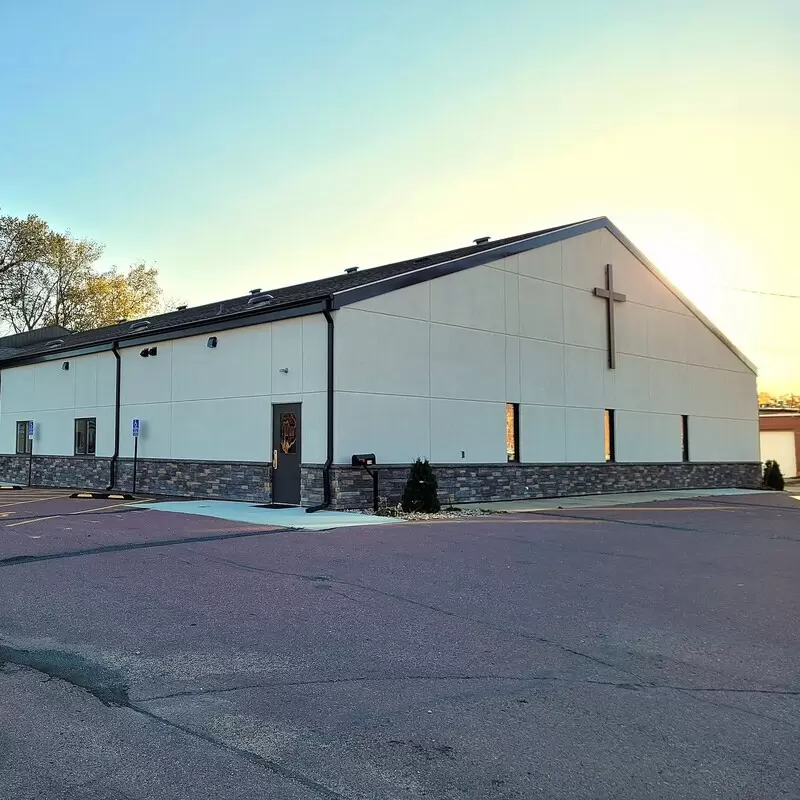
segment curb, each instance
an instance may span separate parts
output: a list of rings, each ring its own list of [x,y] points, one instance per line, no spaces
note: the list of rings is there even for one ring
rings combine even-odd
[[[135,500],[134,494],[118,492],[97,492],[87,491],[85,492],[76,492],[70,495],[70,499],[105,499],[128,500]]]

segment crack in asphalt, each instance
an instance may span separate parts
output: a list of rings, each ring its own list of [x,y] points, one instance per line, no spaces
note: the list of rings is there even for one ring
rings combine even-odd
[[[137,706],[131,705],[132,710],[156,722],[175,729],[204,742],[264,768],[273,773],[288,780],[298,783],[321,797],[330,798],[334,800],[345,800],[343,795],[310,778],[271,759],[267,759],[252,752],[229,745],[213,737]]]
[[[791,722],[772,715],[728,703],[722,702],[705,697],[692,697],[697,702],[713,706],[719,708],[731,710],[751,716],[771,721],[793,729],[798,728],[798,723]],[[680,690],[690,693],[694,690]]]
[[[637,673],[597,657],[538,635],[503,626],[484,620],[464,615],[407,597],[368,586],[331,577],[315,576],[256,567],[231,560],[199,553],[196,554],[208,560],[228,564],[249,571],[298,578],[302,580],[317,582],[321,580],[370,592],[442,614],[446,616],[482,625],[500,632],[539,642],[600,665],[617,670],[636,677],[641,677]]]
[[[67,651],[44,649],[40,650],[16,648],[0,644],[0,667],[11,665],[30,669],[47,676],[47,680],[57,679],[83,690],[107,706],[125,708],[159,723],[166,725],[262,767],[281,777],[300,784],[322,797],[343,800],[342,795],[296,771],[246,750],[234,747],[212,737],[163,717],[141,707],[129,698],[129,686],[120,673]]]
[[[646,522],[639,520],[602,517],[573,513],[566,513],[562,511],[540,511],[536,510],[535,515],[565,519],[588,520],[630,526],[669,530],[707,535],[714,534],[739,538],[749,538],[777,540],[800,543],[800,538],[784,535],[774,534],[767,537],[761,536],[756,536],[740,531],[727,531],[715,529],[711,530],[702,528],[674,525],[666,523]],[[613,513],[613,508],[608,510]]]
[[[484,681],[504,681],[524,683],[552,682],[579,685],[605,686],[629,691],[658,690],[666,690],[687,693],[722,693],[794,696],[800,696],[800,690],[784,689],[747,689],[716,687],[690,687],[650,682],[634,683],[574,678],[552,675],[539,675],[519,676],[496,674],[484,675],[424,675],[378,676],[372,675],[318,679],[299,681],[277,681],[218,688],[186,690],[144,698],[137,698],[136,703],[147,703],[178,698],[220,694],[257,689],[289,688],[311,686],[348,684],[353,683],[423,681],[441,682]]]
[[[432,611],[446,616],[484,626],[497,631],[540,643],[557,649],[563,652],[628,675],[640,681],[640,685],[651,685],[641,672],[604,659],[539,635],[504,626],[474,617],[460,614],[456,612],[373,587],[328,576],[323,576],[276,570],[245,564],[233,560],[201,553],[190,549],[192,553],[206,560],[229,565],[248,571],[297,578],[305,581],[317,583],[321,581],[367,591]],[[715,691],[712,689],[694,690],[689,687],[665,686],[663,688],[685,689],[687,691]],[[765,694],[782,692],[778,689],[756,690]],[[634,652],[628,652],[629,657],[641,659],[641,655]],[[705,667],[705,671],[721,675],[725,674]],[[688,662],[671,659],[680,665]]]
[[[126,552],[178,545],[230,540],[263,536],[284,533],[297,530],[290,528],[278,528],[266,530],[262,529],[250,531],[202,536],[188,537],[111,545],[35,555],[25,555],[13,556],[0,559],[0,568],[25,564],[36,563],[87,556],[102,554]]]

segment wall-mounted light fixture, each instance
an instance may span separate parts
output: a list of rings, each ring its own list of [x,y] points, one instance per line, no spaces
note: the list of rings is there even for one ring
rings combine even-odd
[[[144,358],[157,355],[158,351],[157,347],[152,347],[146,348],[140,351],[140,356]]]
[[[216,336],[212,336],[207,339],[207,341],[206,346],[212,349],[217,347],[218,342],[218,338]]]
[[[70,367],[70,362],[68,361],[64,361],[63,363],[62,361],[61,369],[65,371],[68,371]]]
[[[289,369],[285,367],[279,369],[279,372],[283,374],[288,374],[289,370]]]

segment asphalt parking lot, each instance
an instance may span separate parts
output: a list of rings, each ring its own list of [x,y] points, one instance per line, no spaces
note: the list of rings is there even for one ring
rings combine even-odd
[[[44,491],[3,492],[0,504],[0,798],[61,800],[395,798],[800,798],[800,501],[774,493],[599,509],[582,509],[314,532],[289,531],[157,511],[119,501],[76,500]]]

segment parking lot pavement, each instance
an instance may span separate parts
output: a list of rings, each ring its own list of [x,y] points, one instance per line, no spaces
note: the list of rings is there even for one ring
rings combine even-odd
[[[158,514],[150,511],[150,503],[146,498],[134,501],[113,499],[71,498],[69,493],[56,490],[37,489],[22,491],[7,491],[0,494],[0,565],[51,559],[55,555],[61,560],[69,553],[80,555],[89,552],[108,552],[154,548],[162,542],[173,544],[184,539],[195,541],[204,538],[245,537],[278,530],[275,525],[252,525],[211,518],[200,519],[184,514]]]
[[[42,538],[21,544],[48,558],[8,561],[6,545],[19,548],[18,529],[0,527],[0,760],[3,770],[0,797],[109,800],[121,798],[460,798],[751,798],[800,796],[800,649],[798,645],[800,504],[787,495],[767,493],[740,498],[586,509],[318,532],[250,530],[244,536],[200,532],[223,521],[114,509],[38,520],[18,527]],[[127,546],[77,552],[87,535]],[[134,547],[138,537],[150,537],[158,546]]]

